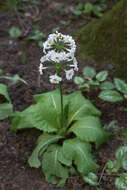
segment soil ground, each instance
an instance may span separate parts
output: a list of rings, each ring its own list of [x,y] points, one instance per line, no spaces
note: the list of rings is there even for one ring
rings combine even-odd
[[[66,34],[70,34],[80,27],[94,19],[93,17],[85,16],[75,18],[72,13],[74,6],[81,1],[76,0],[62,1],[58,1],[44,0],[35,6],[27,4],[23,5],[25,9],[25,12],[17,12],[10,10],[6,12],[0,10],[0,68],[3,69],[5,75],[10,76],[17,74],[29,83],[26,85],[20,82],[14,85],[8,83],[9,91],[15,111],[16,110],[22,111],[34,102],[33,97],[36,93],[46,92],[54,89],[54,86],[49,83],[48,80],[49,71],[40,78],[38,68],[42,54],[42,49],[38,47],[36,42],[31,42],[27,43],[23,41],[24,36],[33,35],[33,26],[37,23],[40,27],[40,31],[44,32],[47,36],[55,28],[59,26],[60,27],[59,31]],[[7,119],[0,122],[0,190],[55,190],[59,189],[66,190],[96,190],[115,190],[114,183],[115,176],[103,175],[98,188],[92,187],[83,182],[80,176],[76,177],[70,177],[67,182],[66,186],[62,188],[58,188],[54,185],[46,183],[44,176],[40,169],[34,169],[29,167],[27,160],[35,146],[36,140],[40,133],[40,132],[34,129],[22,131],[15,133],[10,130],[10,121]],[[127,102],[117,103],[112,104],[106,103],[98,99],[95,93],[83,94],[93,100],[95,105],[102,111],[101,121],[103,125],[107,124],[113,120],[117,120],[120,131],[127,127],[127,120],[126,113],[122,110],[127,107]],[[94,153],[100,166],[98,173],[100,177],[107,160],[114,159],[114,152],[119,146],[124,144],[125,140],[119,131],[117,135],[110,137],[109,142],[106,144],[102,145],[100,149]],[[85,63],[79,60],[79,66],[80,74],[84,66],[90,64],[98,71],[106,69],[111,73],[113,73],[113,66],[110,62],[104,64],[92,62],[93,63]],[[8,31],[13,25],[21,28],[22,32],[22,37],[18,40],[13,39],[8,35]],[[76,90],[78,88],[71,82],[66,82],[63,88],[72,91]],[[64,7],[68,10],[68,14],[62,15],[56,10]],[[25,64],[21,61],[24,55],[28,58]],[[66,26],[60,23],[61,20],[66,21]],[[85,2],[85,0],[81,2]]]

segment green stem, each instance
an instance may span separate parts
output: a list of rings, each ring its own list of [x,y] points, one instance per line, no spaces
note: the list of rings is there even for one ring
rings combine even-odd
[[[62,82],[60,82],[59,85],[60,96],[61,108],[61,117],[60,122],[61,124],[61,128],[63,128],[63,121],[64,117],[63,104],[63,100],[62,87]],[[61,71],[61,67],[59,63],[56,63],[56,72],[59,77],[61,77],[60,73]]]
[[[63,128],[63,120],[64,116],[63,109],[63,100],[62,87],[62,83],[60,81],[59,86],[60,93],[61,107],[61,128]]]

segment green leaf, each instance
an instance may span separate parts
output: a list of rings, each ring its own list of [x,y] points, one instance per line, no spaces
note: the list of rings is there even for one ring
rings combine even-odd
[[[123,80],[116,78],[114,78],[114,82],[117,89],[118,90],[123,93],[127,94],[127,85]]]
[[[96,73],[96,72],[92,67],[86,66],[83,70],[83,75],[86,77],[92,78],[95,77]]]
[[[43,42],[42,41],[38,41],[38,45],[39,47],[43,47]]]
[[[115,160],[115,161],[108,160],[106,164],[106,172],[109,174],[113,173],[117,173],[121,166],[120,167],[120,163]]]
[[[83,142],[76,138],[73,139],[67,140],[64,141],[63,146],[63,152],[64,156],[72,162],[73,160],[74,162],[74,163],[77,167],[78,170],[81,174],[86,175],[90,172],[94,172],[98,167],[98,165],[97,165],[92,157],[91,152],[90,154],[91,148],[90,144],[89,144],[85,142]]]
[[[121,101],[124,99],[122,97],[117,91],[113,90],[104,90],[99,94],[99,98],[103,99],[104,101],[113,102]]]
[[[90,87],[91,86],[87,83],[83,83],[85,84],[81,84],[80,87],[80,88],[84,88],[86,90],[84,91],[89,91]]]
[[[77,4],[76,9],[81,9],[79,10],[83,9],[84,6],[83,3],[78,3],[78,6]]]
[[[97,81],[88,81],[89,86],[90,85],[97,86],[99,85],[99,82]]]
[[[102,81],[106,80],[107,76],[108,76],[108,72],[106,71],[103,71],[99,72],[96,76],[96,78],[97,80],[102,82]]]
[[[126,98],[127,100],[127,95],[125,94],[124,93],[124,98]]]
[[[83,116],[89,115],[100,116],[101,112],[96,108],[94,106],[91,102],[83,97],[80,91],[76,91],[78,92],[75,92],[69,95],[65,96],[64,100],[66,103],[67,104],[69,103],[68,121],[68,126],[72,123],[70,122],[80,119],[85,117]]]
[[[118,148],[115,155],[117,159],[121,160],[124,156],[127,156],[127,145],[123,146],[120,146],[122,147]]]
[[[92,4],[88,2],[89,3],[86,3],[84,7],[85,9],[85,13],[90,13],[93,9],[93,5]]]
[[[12,125],[11,129],[15,131],[19,129],[36,127],[35,128],[42,130],[46,132],[54,132],[58,131],[58,128],[60,128],[60,114],[61,112],[60,95],[58,90],[54,90],[56,91],[41,94],[39,95],[34,96],[35,100],[37,104],[31,106],[20,113],[20,112],[15,113],[12,119]],[[78,91],[66,96],[65,94],[64,99],[64,110],[67,104],[68,106],[69,104],[68,113],[68,118],[67,125],[68,127],[71,123],[71,122],[79,119],[82,118],[87,115],[93,115],[98,116],[101,114],[99,110],[95,108],[91,102],[90,101],[85,99],[81,94],[82,93]]]
[[[127,129],[123,129],[122,131],[122,135],[125,137],[127,137]]]
[[[0,78],[9,80],[13,83],[15,84],[16,83],[20,81],[26,84],[27,84],[27,82],[21,78],[20,79],[19,75],[15,74],[17,75],[15,75],[12,77],[4,76],[0,76]]]
[[[80,85],[84,83],[84,79],[80,77],[75,77],[74,79],[74,83],[78,85]]]
[[[104,82],[100,85],[100,89],[103,90],[110,90],[115,88],[114,84],[111,82],[106,81]]]
[[[4,104],[0,104],[0,120],[2,120],[10,116],[11,116],[11,115],[13,112],[13,107],[11,103],[2,103]]]
[[[82,11],[78,9],[74,9],[73,12],[76,16],[78,16],[82,14]]]
[[[127,190],[127,173],[122,173],[121,175],[120,173],[120,178],[116,178],[115,183],[116,188],[119,190]]]
[[[0,95],[4,96],[9,102],[11,101],[8,93],[7,86],[1,83],[0,84]]]
[[[36,96],[35,98],[38,103],[29,107],[22,112],[16,112],[12,120],[12,125],[11,129],[15,131],[26,128],[32,128],[34,127],[43,131],[48,132],[56,132],[60,126],[60,120],[59,122],[60,114],[60,96],[58,91],[54,91],[54,92],[45,93],[41,95]]]
[[[115,156],[116,156],[117,160],[121,165],[122,168],[126,170],[127,170],[127,145],[123,146],[121,146],[121,147],[117,149]]]
[[[97,175],[91,172],[86,176],[83,176],[83,180],[87,183],[92,186],[98,186],[98,179]]]
[[[58,141],[61,137],[61,136],[56,135],[42,134],[39,138],[37,142],[37,145],[33,152],[28,161],[30,166],[33,167],[34,167],[38,168],[41,164],[40,160],[39,159],[40,154],[39,154],[41,151],[41,156],[43,154],[46,149],[47,149],[49,145],[53,143]]]
[[[73,132],[77,137],[83,141],[89,142],[93,142],[96,143],[96,147],[98,148],[102,143],[106,142],[109,135],[103,130],[99,119],[97,117],[91,116],[87,116],[83,118],[84,119],[79,120],[73,124],[71,128],[70,127],[69,132]]]
[[[46,38],[46,35],[38,30],[36,30],[34,35],[27,38],[28,40],[32,40],[37,41],[43,39],[41,38]]]
[[[49,182],[51,182],[55,184],[57,183],[57,179],[56,177],[60,178],[61,179],[58,185],[60,187],[64,186],[65,183],[68,177],[68,169],[61,164],[59,160],[59,152],[61,151],[61,147],[58,145],[53,145],[48,148],[47,152],[44,153],[42,163],[42,169],[44,173],[46,176],[46,180]]]
[[[9,31],[10,36],[13,38],[17,38],[21,36],[21,30],[20,29],[16,27],[12,27]]]

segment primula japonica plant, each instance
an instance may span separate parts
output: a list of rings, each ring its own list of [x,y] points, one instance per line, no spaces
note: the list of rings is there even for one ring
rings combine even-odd
[[[26,128],[36,128],[42,131],[42,135],[38,138],[36,147],[33,152],[28,161],[30,166],[37,168],[42,167],[42,170],[45,175],[47,181],[54,184],[58,184],[58,186],[63,186],[68,178],[69,174],[73,174],[80,173],[82,177],[86,176],[90,173],[95,171],[99,168],[94,158],[91,153],[91,143],[95,143],[97,149],[102,143],[106,142],[108,135],[103,129],[100,122],[99,117],[101,113],[90,101],[83,97],[80,91],[77,91],[71,94],[67,95],[63,95],[62,90],[63,77],[63,72],[65,72],[66,78],[67,80],[71,80],[73,76],[75,71],[78,71],[78,64],[75,55],[76,47],[75,42],[70,35],[64,35],[57,32],[53,34],[50,34],[47,40],[43,46],[43,51],[44,55],[41,59],[39,70],[42,76],[44,70],[52,68],[56,71],[49,77],[49,81],[54,85],[58,85],[58,89],[50,92],[37,95],[34,96],[36,103],[23,111],[24,112],[15,112],[12,119],[12,125],[11,129],[15,131]],[[49,64],[45,63],[43,62],[49,62]]]

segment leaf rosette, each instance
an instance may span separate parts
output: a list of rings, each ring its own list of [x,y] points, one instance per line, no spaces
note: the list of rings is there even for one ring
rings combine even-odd
[[[75,92],[69,95],[63,95],[64,124],[62,129],[60,121],[61,118],[60,95],[58,90],[54,90],[56,91],[41,94],[34,96],[36,103],[28,108],[21,112],[16,112],[12,117],[12,123],[11,130],[16,131],[27,128],[36,128],[42,131],[42,135],[38,138],[36,146],[32,154],[29,159],[29,163],[31,167],[35,167],[37,168],[41,166],[44,173],[47,181],[54,184],[58,184],[58,186],[63,186],[65,183],[69,175],[74,168],[77,168],[77,172],[78,172],[83,176],[89,173],[97,170],[98,166],[91,152],[91,143],[95,143],[97,148],[103,143],[107,141],[108,135],[103,129],[99,120],[101,113],[90,101],[83,97],[80,91]]]

